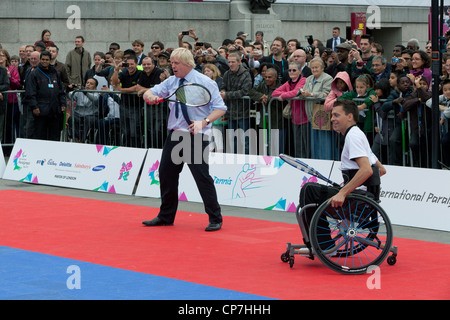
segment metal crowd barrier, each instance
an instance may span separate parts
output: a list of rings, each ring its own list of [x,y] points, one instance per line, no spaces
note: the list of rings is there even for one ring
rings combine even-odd
[[[226,115],[212,124],[211,139],[211,150],[217,152],[257,154],[258,155],[276,155],[284,153],[297,157],[331,160],[339,160],[343,137],[328,127],[331,115],[311,119],[300,119],[304,114],[294,111],[289,119],[283,113],[288,101],[293,111],[308,102],[319,110],[325,99],[295,97],[283,103],[274,97],[266,104],[256,102],[247,97],[227,102],[228,111]],[[166,103],[149,106],[136,93],[126,94],[118,91],[76,90],[67,94],[67,106],[62,126],[61,141],[145,148],[162,148],[167,136],[167,126],[169,109]],[[384,134],[374,130],[366,133],[375,154],[384,164],[421,167],[430,167],[431,142],[430,119],[426,118],[428,112],[417,112],[415,120],[409,111],[400,122],[395,120],[396,115],[390,112],[383,119],[374,111],[372,128],[381,128]],[[24,90],[2,91],[6,99],[6,95],[16,95],[15,103],[9,103],[0,118],[2,146],[12,148],[17,137],[33,138],[32,125],[33,115],[23,102]]]
[[[30,116],[27,114],[27,110],[23,110],[23,102],[22,104],[23,94],[26,92],[23,90],[10,90],[1,92],[3,96],[3,100],[7,100],[6,106],[3,110],[0,107],[0,140],[3,146],[11,149],[14,144],[16,138],[23,136],[26,132],[25,123],[26,116]],[[11,95],[15,97],[11,99]],[[12,99],[12,102],[7,101]]]
[[[414,118],[411,112],[404,112],[403,119],[398,119],[392,110],[382,117],[380,112],[373,111],[373,123],[371,132],[365,132],[374,153],[384,164],[430,168],[431,160],[429,156],[431,152],[431,120],[425,111],[427,107],[422,102]],[[291,118],[286,119],[283,112],[288,101],[292,105],[297,101],[310,102],[317,105],[317,108],[324,103],[326,99],[296,97],[288,100],[281,105],[277,98],[272,98],[265,108],[269,126],[267,131],[269,135],[276,133],[270,125],[278,124],[281,136],[285,138],[285,143],[278,149],[274,147],[273,139],[269,138],[268,153],[274,155],[282,152],[297,157],[330,160],[339,160],[341,150],[344,138],[323,123],[316,123],[325,118],[311,119],[296,119],[296,113],[292,114]],[[361,103],[364,99],[354,99],[356,103]],[[384,103],[387,99],[380,99],[380,104]],[[363,125],[361,121],[359,125],[363,130]],[[305,123],[299,126],[298,122]],[[444,151],[440,150],[441,156]],[[313,126],[312,122],[316,122]]]
[[[142,98],[135,93],[128,94],[118,91],[76,90],[68,94],[67,123],[64,136],[66,141],[71,141],[85,143],[93,143],[140,148],[162,148],[167,132],[168,109],[166,103],[150,106],[146,104]],[[86,102],[93,103],[86,108]]]

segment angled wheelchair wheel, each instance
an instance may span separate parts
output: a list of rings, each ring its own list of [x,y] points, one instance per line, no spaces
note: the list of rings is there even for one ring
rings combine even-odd
[[[346,199],[342,207],[334,208],[327,201],[320,205],[312,217],[310,228],[310,239],[312,248],[316,256],[327,266],[333,270],[345,274],[364,274],[370,266],[379,265],[385,260],[390,251],[393,238],[392,226],[387,215],[377,202],[367,197],[351,193]]]

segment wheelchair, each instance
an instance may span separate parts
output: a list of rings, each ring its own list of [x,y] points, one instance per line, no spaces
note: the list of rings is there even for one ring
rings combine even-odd
[[[392,246],[393,240],[393,233],[390,221],[386,213],[381,207],[377,201],[365,195],[354,193],[350,193],[341,207],[333,208],[327,200],[321,204],[308,204],[302,208],[298,206],[296,212],[296,216],[303,238],[304,245],[287,244],[287,250],[281,254],[281,260],[293,267],[296,254],[313,260],[316,256],[322,263],[334,271],[343,274],[366,274],[371,266],[378,266],[386,260],[389,265],[395,265],[397,258],[397,246]],[[310,223],[305,217],[305,210],[310,208],[315,210]]]

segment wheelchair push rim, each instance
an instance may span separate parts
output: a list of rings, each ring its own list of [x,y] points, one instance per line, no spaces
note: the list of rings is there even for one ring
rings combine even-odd
[[[393,237],[392,226],[386,213],[376,202],[369,198],[359,195],[348,195],[342,207],[334,208],[327,202],[323,203],[316,211],[312,219],[310,227],[310,239],[312,248],[316,256],[327,266],[337,272],[345,274],[362,274],[367,273],[368,268],[375,265],[380,265],[386,258],[390,251]]]

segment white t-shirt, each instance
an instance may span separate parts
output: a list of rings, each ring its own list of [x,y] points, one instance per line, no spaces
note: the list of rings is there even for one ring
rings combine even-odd
[[[373,165],[378,161],[377,157],[373,154],[366,136],[360,128],[355,125],[349,129],[345,137],[345,141],[341,155],[341,170],[346,170],[359,169],[357,162],[353,160],[362,157],[367,157],[371,165]]]

